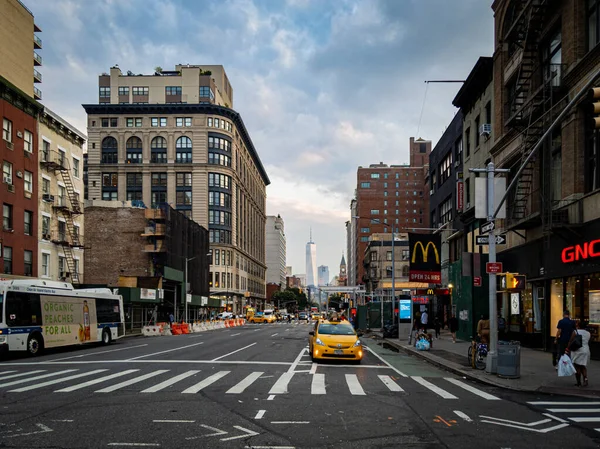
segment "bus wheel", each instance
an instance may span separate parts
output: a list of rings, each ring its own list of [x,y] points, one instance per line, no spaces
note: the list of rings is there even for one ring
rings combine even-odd
[[[105,328],[102,333],[102,343],[103,345],[107,345],[111,343],[111,337],[110,330],[106,328]]]
[[[43,339],[39,333],[35,333],[30,335],[28,339],[27,346],[27,350],[29,354],[33,356],[38,355],[43,351]]]

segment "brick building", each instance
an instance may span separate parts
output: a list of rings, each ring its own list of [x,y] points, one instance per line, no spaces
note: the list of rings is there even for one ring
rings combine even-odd
[[[348,281],[354,285],[364,284],[366,278],[363,262],[370,235],[377,233],[406,232],[413,229],[429,227],[429,190],[426,184],[426,177],[431,149],[431,141],[410,138],[410,165],[388,165],[381,163],[358,168],[357,173],[356,204],[351,208],[357,212],[352,219],[356,221],[356,250],[347,263],[355,265],[349,272],[355,273],[355,278]],[[399,279],[401,273],[396,273]]]

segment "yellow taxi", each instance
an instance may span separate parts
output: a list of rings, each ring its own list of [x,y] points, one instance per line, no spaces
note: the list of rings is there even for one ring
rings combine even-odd
[[[327,320],[323,319],[316,322],[314,331],[309,332],[309,353],[313,361],[329,359],[350,360],[359,364],[363,357],[363,348],[359,337],[350,323],[346,320],[340,320],[336,318]]]
[[[272,311],[266,311],[264,312],[258,312],[256,313],[247,320],[250,323],[272,323],[276,321],[276,318]]]
[[[311,319],[317,321],[315,320],[319,320],[323,317],[322,316],[320,313],[314,312],[311,315]]]

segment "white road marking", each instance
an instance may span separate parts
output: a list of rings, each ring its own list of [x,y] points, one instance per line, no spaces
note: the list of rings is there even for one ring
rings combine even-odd
[[[0,372],[0,375],[3,375],[16,372],[15,370],[10,370],[12,371],[6,371]]]
[[[568,412],[576,413],[582,413],[591,412],[596,413],[600,412],[600,409],[596,408],[592,409],[579,408],[575,408],[573,409],[546,409],[550,412],[555,413],[570,413]]]
[[[407,375],[391,365],[391,364],[384,359],[378,354],[376,352],[365,346],[362,347],[367,350],[381,361],[388,367],[393,370],[398,374],[403,377],[408,377]]]
[[[67,419],[64,419],[60,420],[50,420],[53,422],[74,422],[74,420]]]
[[[107,371],[107,369],[97,369],[92,371],[69,376],[57,379],[46,381],[41,383],[19,388],[13,390],[9,390],[9,392],[24,392],[32,390],[37,389],[71,380],[96,374]]]
[[[288,372],[283,373],[269,391],[269,395],[281,394],[285,394],[289,391],[287,388],[290,381],[294,375],[294,372]]]
[[[151,387],[140,392],[143,393],[153,393],[164,389],[182,380],[195,375],[201,371],[198,370],[191,370],[173,377]]]
[[[600,402],[559,402],[561,401],[556,402],[536,401],[532,402],[527,402],[528,404],[535,405],[600,405]]]
[[[458,399],[457,397],[431,383],[419,376],[410,377],[418,383],[432,391],[440,396],[445,399]]]
[[[236,333],[234,334],[229,335],[232,336],[230,337],[241,335],[241,333]]]
[[[444,378],[449,382],[474,394],[483,398],[487,400],[500,400],[500,398],[487,393],[472,386],[458,380],[454,378]]]
[[[311,422],[309,421],[271,421],[271,424],[308,424]]]
[[[326,393],[325,380],[325,374],[314,374],[312,379],[311,390],[311,394],[314,395],[325,395]]]
[[[258,446],[255,445],[251,446],[246,446],[243,448],[248,449],[296,449],[296,447],[294,446]]]
[[[524,425],[515,424],[511,424],[504,422],[500,422],[495,418],[491,418],[495,421],[485,420],[481,420],[482,423],[487,423],[492,424],[524,430],[530,431],[543,434],[569,426],[569,423],[562,423],[555,426],[542,429],[538,429],[530,428],[531,424]],[[549,422],[552,420],[545,420],[545,422]],[[505,419],[501,421],[506,421]]]
[[[219,357],[212,359],[213,363],[215,361],[217,361],[228,356],[246,349],[254,345],[256,345],[256,342],[231,352]]]
[[[358,379],[357,375],[353,374],[346,374],[345,376],[346,382],[350,391],[351,395],[365,395],[365,393]]]
[[[543,413],[542,415],[546,416],[553,419],[563,423],[567,423],[568,421],[565,420],[548,413]]]
[[[315,363],[313,362],[310,370],[310,374],[315,374],[317,369],[317,363]]]
[[[257,379],[261,377],[264,372],[252,372],[245,378],[226,392],[226,394],[239,394],[244,392],[246,388],[253,384]]]
[[[240,426],[233,426],[234,428],[242,431],[246,433],[245,434],[231,437],[225,438],[220,439],[220,441],[228,441],[242,438],[246,438],[254,436],[260,434],[258,433]]]
[[[568,419],[575,422],[582,422],[580,423],[589,422],[600,422],[600,417],[569,417]]]
[[[196,393],[206,387],[210,385],[229,374],[231,371],[219,371],[200,382],[188,388],[181,393],[191,394]]]
[[[154,423],[194,423],[197,421],[193,420],[153,420]]]
[[[468,422],[472,422],[472,419],[467,415],[463,412],[458,410],[455,410],[454,413],[458,416],[464,420]]]
[[[126,375],[139,371],[138,369],[131,369],[120,372],[85,382],[81,384],[75,385],[58,390],[54,392],[70,392],[103,382],[109,380]]]
[[[157,370],[152,372],[151,372],[144,375],[133,378],[128,380],[105,388],[95,391],[97,393],[107,393],[112,392],[124,387],[137,383],[141,382],[148,379],[165,373],[170,370]]]
[[[378,375],[378,378],[388,387],[390,391],[401,392],[405,391],[399,386],[399,385],[390,378],[390,376],[384,375]]]
[[[148,344],[142,344],[140,345],[132,346],[128,347],[108,350],[96,352],[87,352],[84,354],[73,356],[56,359],[50,360],[50,362],[67,360],[76,358],[80,358],[89,356],[93,356],[99,354],[103,354],[121,351],[148,346]]]
[[[289,362],[236,360],[237,361],[221,360],[216,361],[212,360],[171,360],[167,359],[133,360],[128,360],[104,360],[100,362],[103,364],[121,364],[125,363],[130,364],[166,364],[170,365],[177,364],[223,364],[256,365],[266,365],[289,366],[293,364]],[[53,366],[64,365],[72,366],[75,365],[84,365],[88,366],[95,362],[85,361],[67,361],[63,362],[44,362],[22,363],[9,363],[13,366],[33,366],[37,367],[49,365]]]
[[[117,446],[136,447],[160,447],[160,444],[156,443],[108,443],[108,446]]]
[[[286,329],[286,331],[290,331],[290,329]]]
[[[525,423],[499,418],[484,415],[480,415],[481,418],[484,418],[496,421],[499,421],[512,424],[519,425],[523,427],[534,427],[538,425],[545,424],[551,422],[551,419],[545,419],[538,421],[530,423]]]
[[[279,334],[277,333],[275,333],[270,336],[273,337]]]
[[[262,419],[266,411],[267,410],[259,410],[254,419]]]
[[[132,361],[147,357],[176,351],[199,345],[204,344],[204,342],[198,342],[200,343],[196,343],[180,347],[170,349],[158,352],[140,356],[131,358],[126,360],[127,361]]]
[[[305,348],[302,348],[300,352],[288,370],[289,373],[294,372],[301,359],[307,351],[307,350],[306,346]]]
[[[596,430],[594,431],[600,432],[600,428],[597,428],[593,430]]]
[[[333,365],[332,364],[328,364],[326,365],[319,365],[320,368],[352,368],[357,369],[355,368],[366,369],[384,369],[386,370],[391,369],[387,366],[381,365],[364,365],[362,364],[358,366],[356,365],[337,364]]]
[[[31,371],[23,373],[9,375],[1,377],[0,376],[0,380],[6,380],[14,378],[26,376],[32,374],[45,372],[47,370],[33,370],[35,371]]]
[[[20,384],[39,380],[72,372],[77,371],[77,369],[67,369],[69,370],[64,370],[56,372],[46,374],[32,377],[27,379],[22,379],[1,384],[0,383],[0,388],[2,388]]]
[[[270,401],[274,400],[275,396],[276,395],[271,395],[266,399],[269,401]]]

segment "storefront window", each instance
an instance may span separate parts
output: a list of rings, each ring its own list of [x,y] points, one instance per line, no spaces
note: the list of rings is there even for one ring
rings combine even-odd
[[[563,283],[562,279],[556,279],[551,281],[551,291],[550,293],[551,309],[550,332],[551,336],[555,336],[557,329],[556,327],[559,320],[562,319],[564,307],[563,306]]]
[[[585,320],[589,322],[589,326],[588,329],[592,335],[591,340],[597,342],[599,341],[600,315],[600,274],[595,274],[585,278],[584,285],[584,302]]]
[[[539,300],[536,288],[531,285],[533,284],[527,284],[526,290],[522,292],[521,298],[522,304],[521,317],[523,329],[524,332],[529,333],[539,332],[542,329],[537,329],[539,323],[541,323],[541,318],[538,300]]]
[[[578,319],[581,315],[580,301],[577,301],[577,289],[579,281],[579,278],[575,277],[570,277],[572,278],[567,278],[565,285],[565,301],[566,299],[565,310],[569,311],[571,315],[572,319]]]

